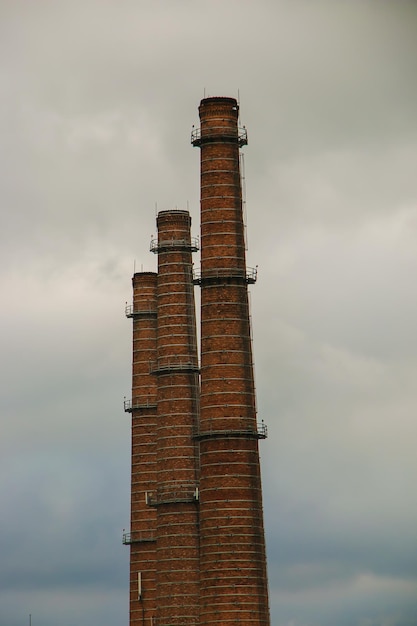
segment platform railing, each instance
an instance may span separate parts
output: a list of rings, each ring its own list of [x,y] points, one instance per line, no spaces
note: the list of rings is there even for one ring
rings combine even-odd
[[[213,437],[230,437],[237,436],[242,437],[246,436],[258,439],[266,439],[268,435],[268,429],[266,424],[262,421],[255,424],[254,427],[247,425],[243,426],[233,425],[228,426],[225,420],[210,420],[209,424],[206,422],[194,429],[194,439],[203,439]],[[236,424],[236,418],[230,418],[230,420]]]
[[[196,285],[200,285],[206,280],[237,279],[244,279],[247,284],[256,284],[258,268],[251,267],[244,270],[237,268],[210,268],[202,272],[201,268],[197,268],[193,270],[193,283]]]
[[[199,250],[199,237],[193,237],[189,240],[185,239],[176,239],[160,240],[156,238],[152,239],[150,243],[150,252],[157,253],[163,250],[167,250],[175,248],[179,248],[186,249],[192,252],[195,252]]]
[[[204,130],[206,131],[202,135],[201,127],[193,128],[191,134],[191,144],[194,146],[200,146],[206,140],[210,141],[214,139],[236,139],[240,148],[248,143],[247,134],[247,129],[244,127],[238,127],[236,133],[236,128],[221,126],[211,126]]]
[[[158,361],[150,362],[150,373],[155,374],[159,374],[172,372],[177,371],[190,371],[199,372],[200,367],[197,359],[192,359],[185,357],[177,357],[163,358],[161,357]]]
[[[150,306],[143,309],[138,307],[137,305],[131,304],[130,305],[126,303],[125,308],[125,314],[127,318],[140,317],[155,317],[157,314],[156,308]]]
[[[124,532],[122,536],[122,543],[125,545],[130,545],[133,543],[150,542],[154,542],[156,539],[154,532],[150,530],[146,530],[144,531],[138,531]]]
[[[136,409],[148,409],[152,408],[153,409],[157,407],[156,400],[151,400],[147,397],[143,397],[145,398],[124,399],[124,411],[130,413]]]

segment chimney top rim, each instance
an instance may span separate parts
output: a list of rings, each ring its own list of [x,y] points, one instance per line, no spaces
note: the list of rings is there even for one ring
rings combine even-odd
[[[238,105],[236,98],[224,96],[214,96],[210,97],[207,97],[202,99],[199,106],[203,106],[212,103],[214,104],[217,103],[232,104],[236,106]]]
[[[162,210],[158,212],[157,217],[158,218],[168,217],[172,216],[173,217],[177,217],[175,216],[182,217],[182,216],[189,217],[191,213],[187,210],[179,209],[169,209],[167,210]]]
[[[140,272],[136,272],[133,274],[133,278],[136,278],[142,276],[157,276],[157,272],[149,271],[142,271]]]

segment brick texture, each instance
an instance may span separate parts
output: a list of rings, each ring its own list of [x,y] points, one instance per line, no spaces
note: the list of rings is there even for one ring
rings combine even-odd
[[[155,489],[157,476],[156,451],[157,391],[156,378],[150,373],[150,365],[157,357],[157,273],[144,272],[133,275],[133,306],[129,312],[133,319],[132,399],[131,405],[132,417],[131,521],[129,542],[130,540],[130,626],[142,626],[144,617],[154,616],[156,611],[156,511],[146,505],[145,494]],[[139,595],[139,582],[138,573],[141,579],[141,595]]]
[[[198,445],[193,437],[197,423],[199,396],[199,383],[194,294],[192,279],[192,246],[190,232],[191,220],[187,211],[161,211],[157,217],[158,235],[157,249],[158,257],[158,307],[157,360],[154,371],[158,381],[158,391],[157,466],[158,470],[157,489],[152,501],[157,511],[157,626],[195,626],[198,622],[199,574],[199,546],[197,489],[198,485]]]
[[[241,182],[239,166],[239,147],[245,134],[238,129],[238,104],[233,98],[209,98],[202,101],[199,109],[201,124],[199,143],[201,150],[201,359],[200,434],[200,625],[228,624],[269,625],[269,617],[260,471],[247,285]]]
[[[197,247],[190,234],[191,218],[184,210],[161,211],[157,217],[158,238],[151,243],[151,250],[158,254],[158,273],[138,273],[133,276],[134,302],[128,316],[133,318],[133,353],[132,400],[127,409],[132,412],[132,482],[130,547],[130,626],[205,626],[241,624],[248,626],[270,626],[258,442],[265,434],[257,425],[248,294],[248,283],[254,282],[254,275],[247,272],[238,149],[247,143],[246,130],[238,128],[238,104],[234,98],[215,97],[202,100],[199,108],[201,128],[193,131],[192,143],[201,148],[201,269],[194,278],[201,286],[201,374],[199,375],[192,267],[192,253]]]

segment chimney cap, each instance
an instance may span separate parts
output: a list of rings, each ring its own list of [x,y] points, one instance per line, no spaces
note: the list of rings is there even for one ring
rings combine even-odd
[[[200,106],[203,106],[213,104],[229,104],[238,107],[238,104],[236,98],[231,97],[219,96],[215,96],[211,97],[203,98],[200,103]]]

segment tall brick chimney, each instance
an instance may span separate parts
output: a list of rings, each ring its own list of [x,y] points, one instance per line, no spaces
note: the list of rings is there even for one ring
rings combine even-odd
[[[256,281],[256,272],[246,268],[241,179],[239,167],[239,148],[247,143],[246,129],[238,129],[238,104],[234,98],[214,97],[202,99],[199,109],[201,127],[192,132],[192,144],[201,148],[201,272],[195,279],[201,286],[201,381],[199,439],[200,448],[200,626],[219,624],[269,625],[267,581],[258,440],[267,436],[264,426],[257,427],[247,285]]]
[[[151,242],[151,250],[158,254],[158,277],[157,300],[158,321],[157,330],[157,360],[152,369],[158,381],[157,414],[158,419],[157,436],[157,490],[149,495],[148,503],[156,508],[157,514],[157,626],[194,626],[198,623],[199,595],[198,465],[198,444],[193,437],[197,424],[199,405],[199,382],[194,293],[192,277],[192,252],[197,249],[197,242],[191,239],[190,232],[191,220],[188,212],[182,210],[160,211],[157,218],[158,240]]]
[[[135,273],[133,280],[133,305],[126,308],[126,315],[133,320],[133,352],[132,399],[125,402],[125,410],[132,413],[132,461],[131,528],[122,538],[130,547],[130,626],[225,626],[239,623],[248,626],[270,626],[258,440],[266,437],[266,425],[257,423],[248,296],[248,285],[256,282],[256,271],[246,267],[241,178],[239,166],[239,149],[247,143],[246,130],[238,127],[238,103],[231,97],[203,98],[199,108],[201,127],[192,131],[192,144],[201,148],[201,270],[193,274],[191,253],[199,248],[190,233],[191,220],[188,212],[181,210],[162,211],[157,215],[158,238],[151,242],[151,251],[158,255],[158,273],[148,272]],[[199,378],[193,283],[201,286],[201,374]]]
[[[157,387],[155,378],[150,372],[150,363],[155,362],[157,350],[157,274],[153,272],[134,273],[133,280],[133,305],[126,306],[126,316],[133,319],[132,399],[125,402],[125,411],[132,413],[131,496],[131,530],[123,535],[123,542],[130,546],[130,626],[141,626],[145,615],[148,619],[156,613],[156,584],[155,580],[156,562],[156,511],[146,504],[145,494],[155,490],[157,474],[156,455]]]

